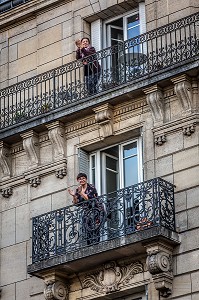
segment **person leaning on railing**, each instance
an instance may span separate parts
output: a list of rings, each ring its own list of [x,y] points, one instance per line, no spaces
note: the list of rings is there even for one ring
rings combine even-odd
[[[85,37],[80,40],[79,39],[75,41],[76,47],[77,45],[76,55],[76,59],[81,59],[83,63],[84,67],[84,73],[86,84],[87,89],[89,94],[91,95],[97,93],[98,89],[97,88],[98,81],[100,77],[100,72],[101,68],[99,62],[91,57],[91,62],[89,58],[87,59],[83,59],[93,54],[97,52],[96,51],[95,48],[90,45],[90,41],[89,38]]]
[[[69,189],[68,190],[69,194],[73,197],[73,204],[79,206],[83,208],[82,220],[82,230],[83,240],[85,239],[87,241],[87,245],[98,243],[100,239],[99,233],[100,221],[100,214],[99,210],[97,206],[97,195],[98,197],[97,191],[94,185],[88,183],[87,180],[87,175],[84,173],[79,173],[77,176],[77,180],[79,184],[79,185],[75,192],[73,190]],[[96,201],[90,199],[94,199],[95,197]]]

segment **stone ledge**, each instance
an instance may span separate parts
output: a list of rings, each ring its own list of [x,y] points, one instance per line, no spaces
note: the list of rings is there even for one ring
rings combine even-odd
[[[175,232],[159,226],[157,227],[152,227],[145,230],[136,231],[133,234],[122,237],[117,238],[109,241],[102,242],[97,245],[91,246],[62,255],[57,256],[38,262],[32,264],[27,267],[27,272],[32,275],[40,277],[39,274],[46,269],[52,268],[53,269],[63,269],[70,274],[73,273],[82,271],[85,267],[89,268],[95,265],[102,263],[109,258],[116,259],[135,254],[137,255],[142,253],[146,253],[144,245],[142,243],[153,240],[165,240],[172,245],[176,245],[180,243],[179,240],[179,235]]]
[[[81,100],[76,103],[70,104],[65,107],[61,107],[54,110],[46,114],[45,116],[41,115],[35,117],[27,121],[27,120],[20,124],[14,125],[8,128],[1,129],[0,139],[2,140],[9,137],[12,138],[13,135],[16,135],[28,130],[32,129],[34,127],[54,121],[59,120],[65,123],[70,115],[70,120],[71,122],[73,115],[75,119],[79,116],[81,117],[92,113],[92,109],[98,105],[108,102],[113,105],[117,102],[117,103],[121,103],[122,101],[129,100],[129,96],[132,99],[137,92],[143,93],[142,90],[150,85],[158,83],[160,85],[166,83],[168,84],[169,80],[177,74],[184,73],[188,71],[194,72],[194,69],[198,68],[198,63],[196,59],[192,59],[183,63],[185,64],[179,64],[174,67],[173,66],[163,70],[145,76],[124,84],[116,88],[105,91],[100,93],[94,97],[89,97]]]

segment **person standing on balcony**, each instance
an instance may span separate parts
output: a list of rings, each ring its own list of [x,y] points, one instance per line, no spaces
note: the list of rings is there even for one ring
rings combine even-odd
[[[87,245],[97,244],[100,240],[100,235],[99,235],[101,220],[101,210],[100,206],[97,206],[97,202],[96,199],[98,195],[95,187],[87,182],[87,175],[84,173],[79,173],[77,176],[77,180],[79,184],[79,185],[75,192],[73,190],[69,189],[68,190],[69,194],[73,197],[73,204],[76,205],[80,206],[83,210],[82,217],[82,235],[84,241],[84,238],[87,242]],[[95,199],[96,200],[91,200],[91,199]]]
[[[86,85],[89,95],[93,95],[93,94],[97,93],[98,89],[97,88],[98,81],[100,77],[100,72],[101,68],[99,62],[94,57],[88,58],[87,57],[94,54],[96,52],[95,48],[90,45],[90,41],[89,38],[85,37],[80,40],[78,38],[75,43],[77,47],[76,54],[76,59],[81,59],[83,63],[84,67],[84,73],[86,84]]]

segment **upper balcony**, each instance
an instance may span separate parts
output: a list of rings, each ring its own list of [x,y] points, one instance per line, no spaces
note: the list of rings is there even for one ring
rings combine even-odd
[[[133,255],[144,255],[146,252],[146,245],[155,241],[162,243],[167,243],[171,247],[179,243],[175,225],[174,196],[174,186],[170,183],[160,178],[154,178],[154,179],[136,184],[108,194],[100,196],[96,199],[91,200],[79,205],[74,205],[58,209],[33,218],[32,223],[32,265],[27,266],[30,274],[42,277],[43,272],[50,269],[60,272],[65,272],[72,274],[96,266],[109,260],[119,259],[126,256]]]
[[[37,127],[55,120],[65,121],[68,116],[71,118],[81,112],[81,115],[91,112],[93,107],[107,101],[115,103],[119,101],[127,99],[135,93],[139,92],[144,88],[152,84],[158,83],[164,86],[168,83],[169,79],[177,74],[186,73],[191,76],[196,76],[198,68],[199,40],[199,12],[174,22],[126,41],[120,43],[113,47],[107,48],[81,60],[73,61],[67,64],[23,81],[3,89],[0,92],[0,129],[1,127],[0,139],[4,139],[27,130]],[[88,65],[89,70],[93,70],[97,60],[101,66],[101,70],[97,72],[98,81],[94,89],[90,86],[94,83],[87,83],[83,74],[84,64]]]

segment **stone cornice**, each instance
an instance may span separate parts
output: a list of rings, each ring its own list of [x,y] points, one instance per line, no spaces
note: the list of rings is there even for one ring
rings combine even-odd
[[[199,122],[199,114],[193,114],[191,115],[186,117],[171,121],[159,126],[154,127],[152,130],[154,134],[154,136],[163,135],[173,133],[173,132],[182,130],[187,127],[194,125],[195,127]]]
[[[84,129],[93,125],[96,124],[95,117],[94,115],[93,115],[88,118],[78,121],[73,123],[68,126],[66,125],[65,133],[68,135],[73,132],[75,132],[79,130]]]
[[[15,7],[15,8],[9,10],[2,13],[1,12],[0,18],[0,22],[1,26],[0,27],[0,32],[2,28],[16,26],[16,22],[24,22],[24,17],[26,22],[28,19],[35,18],[36,13],[39,11],[47,9],[52,6],[59,6],[66,2],[58,0],[47,0],[49,1],[43,0],[31,0],[31,1]],[[67,2],[72,2],[72,0],[67,0]]]
[[[145,106],[147,106],[147,102],[146,102],[145,98],[143,98],[138,101],[132,102],[130,104],[126,102],[122,105],[119,105],[115,107],[114,112],[114,117],[119,116],[124,114],[128,114],[128,113],[141,108]]]
[[[29,170],[26,172],[25,172],[19,176],[15,176],[5,180],[2,180],[1,184],[0,186],[1,190],[8,188],[11,188],[22,185],[26,182],[29,182],[32,186],[31,182],[33,182],[30,180],[37,178],[41,178],[45,176],[50,174],[55,173],[55,176],[59,178],[64,178],[60,176],[57,176],[59,170],[66,170],[67,163],[65,158],[61,160],[45,165],[41,165],[36,168]],[[64,176],[66,175],[65,173]]]
[[[141,101],[137,101],[129,103],[126,102],[117,106],[113,107],[113,117],[114,115],[113,123],[117,123],[122,120],[117,118],[120,117],[124,120],[129,118],[132,117],[132,112],[137,112],[144,107],[147,107],[147,103],[145,99],[143,98],[139,100]],[[82,129],[84,133],[88,132],[93,131],[93,126],[91,130],[89,127],[92,126],[96,125],[96,130],[97,128],[97,123],[95,119],[95,115],[93,115],[88,118],[81,120],[69,125],[70,126],[66,126],[65,132],[67,135],[67,137],[78,136],[81,132]],[[85,132],[86,127],[88,131],[86,131]],[[70,134],[74,133],[73,134],[73,135]]]

